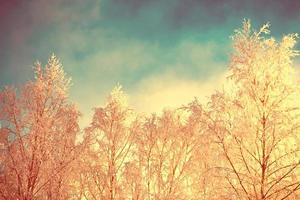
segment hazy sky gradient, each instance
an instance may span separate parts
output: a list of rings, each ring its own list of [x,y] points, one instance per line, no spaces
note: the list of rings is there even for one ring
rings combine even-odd
[[[251,1],[239,0],[98,0],[2,0],[0,7],[0,23],[1,27],[0,36],[0,86],[11,84],[20,84],[32,77],[32,65],[38,59],[44,64],[49,56],[53,52],[60,58],[68,75],[72,77],[73,83],[71,90],[71,97],[79,106],[82,112],[89,114],[92,107],[100,105],[105,99],[110,90],[118,83],[122,84],[125,90],[131,97],[132,104],[142,111],[154,111],[166,106],[176,106],[189,101],[195,96],[206,97],[224,77],[231,49],[229,36],[232,35],[234,29],[240,27],[243,19],[248,17],[257,28],[265,22],[270,22],[272,35],[279,37],[288,33],[300,33],[300,1],[294,0],[255,0]]]

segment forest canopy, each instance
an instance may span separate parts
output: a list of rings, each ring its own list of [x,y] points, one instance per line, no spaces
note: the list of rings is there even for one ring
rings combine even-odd
[[[293,61],[300,53],[295,49],[297,34],[288,34],[277,40],[270,36],[269,23],[257,30],[253,29],[249,20],[245,20],[242,27],[234,32],[232,39],[233,51],[230,58],[228,76],[221,89],[214,92],[207,103],[202,103],[195,99],[188,104],[174,109],[166,109],[160,114],[155,113],[148,115],[140,113],[130,106],[121,85],[116,86],[108,96],[105,105],[94,108],[92,119],[87,127],[80,127],[78,122],[82,114],[69,98],[69,88],[72,80],[65,74],[61,63],[55,55],[50,56],[47,64],[43,67],[40,63],[36,63],[34,69],[34,79],[17,88],[12,86],[5,87],[0,93],[0,199],[7,200],[81,199],[114,200],[130,199],[137,200],[217,200],[221,199],[226,200],[296,200],[300,199],[300,89]]]

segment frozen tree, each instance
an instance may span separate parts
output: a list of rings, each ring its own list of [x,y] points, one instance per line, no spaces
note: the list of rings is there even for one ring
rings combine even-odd
[[[190,189],[192,173],[192,167],[195,163],[194,155],[193,153],[197,146],[196,133],[189,127],[187,113],[180,110],[165,110],[161,116],[153,115],[144,120],[141,131],[136,135],[137,151],[137,157],[140,175],[138,177],[140,187],[143,192],[143,199],[190,199]]]
[[[222,163],[223,158],[219,149],[218,145],[215,144],[215,137],[207,128],[207,107],[203,105],[196,99],[185,108],[190,112],[186,125],[186,131],[193,133],[197,144],[192,152],[194,159],[193,164],[189,167],[191,168],[188,175],[190,183],[189,186],[190,190],[189,191],[191,195],[188,199],[207,200],[216,200],[220,199],[227,200],[231,199],[228,194],[229,193],[228,188],[225,187],[226,183],[224,177],[220,176],[219,169],[219,164]]]
[[[206,116],[203,120],[207,125],[209,132],[215,136],[215,143],[219,146],[224,158],[219,164],[223,176],[227,181],[226,190],[233,189],[229,199],[255,199],[259,200],[276,199],[299,199],[298,191],[300,187],[300,170],[299,113],[299,87],[293,76],[292,59],[299,53],[294,48],[297,35],[285,35],[279,43],[273,38],[267,38],[263,36],[269,33],[269,24],[265,25],[258,31],[253,31],[249,21],[245,21],[241,30],[237,30],[233,38],[234,53],[231,58],[230,69],[230,75],[222,91],[217,92],[212,96]]]
[[[79,129],[77,122],[79,114],[75,106],[67,101],[70,79],[66,78],[61,65],[57,58],[53,54],[44,70],[38,62],[34,67],[35,76],[34,80],[27,83],[19,90],[11,87],[6,87],[0,94],[0,117],[1,127],[0,131],[1,137],[1,154],[0,191],[1,199],[18,199],[22,200],[41,199],[64,199],[68,198],[68,191],[71,186],[68,177],[68,167],[75,158],[75,139]]]
[[[91,125],[86,130],[85,139],[89,144],[85,158],[86,166],[85,174],[82,175],[82,180],[83,194],[86,198],[107,199],[120,199],[124,198],[124,178],[125,164],[130,160],[132,152],[133,137],[138,127],[137,126],[135,115],[129,107],[127,102],[127,98],[120,86],[116,86],[111,93],[105,106],[103,107],[95,108],[94,114]]]
[[[38,63],[34,67],[35,78],[19,88],[5,87],[0,93],[0,199],[36,200],[49,199],[60,200],[64,199],[121,200],[125,199],[140,200],[220,200],[282,200],[286,199],[295,200],[300,199],[300,109],[299,105],[300,89],[292,65],[293,58],[299,53],[294,49],[298,35],[292,34],[284,36],[280,42],[269,36],[269,24],[264,25],[258,32],[252,29],[249,21],[244,21],[242,29],[237,30],[232,38],[234,51],[231,57],[229,75],[222,88],[214,93],[207,104],[201,104],[196,100],[185,106],[172,110],[165,110],[160,114],[145,115],[135,113],[128,104],[127,97],[120,86],[115,87],[110,94],[104,106],[95,108],[91,124],[83,131],[81,143],[77,138],[80,131],[78,124],[79,112],[73,104],[67,100],[70,81],[66,76],[58,59],[53,54],[44,68]]]

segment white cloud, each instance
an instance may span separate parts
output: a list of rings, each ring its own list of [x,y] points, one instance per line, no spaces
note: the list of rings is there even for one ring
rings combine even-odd
[[[152,77],[144,80],[134,92],[130,94],[130,99],[132,104],[138,111],[147,113],[158,112],[162,111],[165,108],[176,108],[186,104],[192,101],[195,97],[203,103],[207,102],[208,98],[215,90],[220,88],[225,80],[226,76],[226,72],[221,72],[214,75],[205,80],[196,80],[182,79],[177,74],[167,73],[157,77]]]
[[[137,40],[126,40],[122,38],[116,38],[120,41],[112,44],[108,49],[100,49],[78,61],[68,60],[68,71],[74,71],[69,67],[80,69],[84,69],[83,73],[74,75],[74,85],[72,89],[72,100],[78,102],[79,108],[84,115],[81,120],[82,127],[88,125],[91,119],[93,112],[91,108],[104,105],[105,98],[113,87],[119,82],[124,85],[124,90],[129,96],[130,102],[133,108],[140,112],[158,112],[165,108],[174,108],[190,102],[196,97],[202,101],[206,101],[207,97],[216,89],[220,86],[224,77],[224,69],[225,63],[220,61],[215,60],[215,55],[224,50],[212,43],[201,43],[190,40],[185,40],[175,44],[173,48],[163,48],[156,44],[145,43]],[[138,75],[138,80],[131,85],[125,81],[130,80]],[[76,40],[81,43],[80,33]],[[147,67],[155,67],[155,70]],[[83,46],[88,47],[88,43]],[[123,77],[126,73],[128,77]],[[197,75],[200,78],[196,79]]]

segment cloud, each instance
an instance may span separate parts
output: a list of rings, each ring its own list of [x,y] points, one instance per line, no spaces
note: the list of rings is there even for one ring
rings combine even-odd
[[[105,97],[118,82],[122,84],[137,107],[142,110],[142,105],[138,102],[148,102],[145,91],[149,93],[152,104],[149,103],[149,110],[156,110],[168,105],[175,106],[193,99],[194,96],[204,97],[214,88],[206,83],[217,82],[226,67],[230,51],[228,35],[223,32],[224,24],[219,26],[219,22],[207,18],[217,12],[223,19],[226,3],[220,0],[221,5],[206,1],[198,1],[188,0],[185,5],[180,1],[174,1],[170,4],[166,1],[129,0],[123,1],[117,0],[111,1],[101,0],[101,4],[96,0],[83,1],[79,0],[56,0],[50,3],[45,0],[34,0],[27,4],[17,0],[11,0],[17,4],[10,3],[6,7],[11,11],[4,14],[7,20],[10,15],[10,22],[4,22],[9,34],[1,39],[1,43],[9,37],[9,41],[4,45],[7,52],[12,52],[7,57],[3,54],[0,66],[8,66],[0,72],[12,80],[20,79],[24,81],[24,74],[31,71],[34,59],[43,59],[43,64],[50,53],[54,52],[61,59],[66,71],[73,79],[74,84],[71,90],[71,96],[73,101],[77,102],[81,111],[89,116],[93,107],[101,105],[105,101]],[[173,15],[179,14],[183,24],[188,24],[194,19],[201,17],[200,26],[191,31],[190,29],[167,30],[163,27],[168,26]],[[108,14],[117,4],[119,5],[118,12],[125,12],[129,9],[135,9],[138,13],[132,13],[135,18],[118,19],[123,15],[112,16]],[[205,31],[205,24],[214,27],[209,34]],[[197,12],[197,9],[205,10],[202,14]],[[150,37],[152,32],[158,35]],[[209,14],[202,18],[203,14]],[[116,19],[111,21],[110,17]],[[139,37],[134,33],[139,33]],[[1,77],[1,81],[6,78]]]
[[[221,89],[227,75],[227,71],[221,71],[204,79],[194,80],[182,78],[178,74],[167,72],[158,76],[149,77],[139,82],[137,87],[133,90],[128,88],[123,88],[129,97],[129,102],[131,107],[138,112],[149,114],[154,112],[159,113],[165,109],[174,109],[186,105],[196,98],[202,103],[204,104],[208,101],[211,94],[216,90]],[[78,103],[79,108],[84,114],[80,122],[81,127],[86,127],[91,121],[93,113],[92,108],[102,106],[104,106],[107,96],[112,88],[100,93],[95,88],[87,87],[86,90],[79,91],[82,95],[83,99],[75,98],[74,101]]]
[[[223,68],[211,74],[204,78],[199,76],[199,79],[188,79],[183,77],[179,74],[173,71],[168,71],[158,76],[151,76],[141,81],[136,89],[130,93],[130,101],[133,106],[137,111],[147,113],[160,112],[166,108],[174,109],[187,104],[195,98],[197,98],[200,102],[204,104],[208,101],[210,96],[217,90],[220,90],[225,82],[230,72],[229,70]],[[294,73],[292,77],[297,81],[299,81],[300,73],[300,63],[297,59],[294,65],[295,69]],[[209,65],[214,63],[212,56],[206,55],[208,60],[204,61]]]
[[[118,83],[122,84],[125,91],[129,96],[132,107],[139,111],[148,112],[157,111],[164,107],[171,106],[179,106],[192,100],[196,96],[203,100],[214,88],[226,66],[226,59],[218,57],[222,54],[226,55],[227,46],[220,47],[218,44],[211,42],[200,42],[191,38],[180,41],[172,46],[167,47],[138,40],[130,40],[116,37],[109,48],[102,49],[101,47],[90,52],[88,56],[85,56],[78,60],[72,59],[64,61],[67,71],[70,71],[74,83],[71,93],[72,100],[78,104],[81,111],[85,114],[81,123],[83,126],[87,125],[91,118],[92,114],[92,108],[104,105],[105,100],[111,89]],[[146,109],[142,108],[146,105]]]
[[[165,108],[177,108],[183,105],[187,104],[196,98],[203,103],[207,102],[208,98],[214,91],[221,88],[222,84],[225,80],[227,72],[223,71],[219,73],[211,76],[204,80],[197,80],[183,79],[179,76],[171,73],[167,73],[157,77],[151,77],[147,79],[142,81],[136,91],[130,95],[132,104],[138,111],[147,113],[158,112],[162,111]]]
[[[152,10],[152,12],[161,12],[157,15],[161,16],[161,21],[164,21],[168,25],[178,28],[185,27],[185,28],[197,26],[206,27],[202,30],[213,27],[217,24],[221,25],[230,20],[236,19],[238,23],[243,17],[250,17],[253,19],[262,20],[270,20],[274,21],[289,22],[294,19],[296,22],[300,15],[298,11],[300,6],[299,1],[291,0],[282,1],[266,0],[263,1],[259,0],[248,1],[244,0],[183,0],[139,0],[113,0],[111,7],[113,11],[118,6],[117,13],[119,17],[130,16],[135,18],[148,10]]]
[[[34,60],[39,58],[39,52],[42,52],[48,47],[47,40],[52,40],[49,37],[58,32],[72,33],[72,30],[81,28],[87,24],[92,23],[100,18],[100,4],[99,0],[89,0],[85,1],[77,0],[54,0],[50,2],[46,0],[33,0],[27,1],[19,0],[1,1],[0,12],[0,21],[1,29],[6,31],[0,31],[0,43],[2,48],[0,50],[0,73],[6,74],[7,76],[3,78],[1,76],[0,84],[8,84],[22,82],[29,78]],[[43,55],[44,58],[54,50],[47,49],[47,55]]]
[[[101,4],[94,4],[99,1],[90,0],[85,2],[78,0],[73,1],[63,0],[56,0],[50,4],[45,0],[40,1],[34,0],[27,4],[21,4],[17,6],[11,24],[7,24],[11,33],[17,38],[15,43],[9,43],[10,50],[15,53],[10,55],[8,66],[14,66],[14,76],[8,73],[8,77],[13,77],[14,81],[20,78],[22,82],[26,71],[31,73],[31,65],[35,59],[41,59],[44,64],[50,53],[54,52],[60,58],[67,73],[73,80],[73,86],[70,92],[72,101],[77,103],[80,110],[84,115],[80,123],[85,126],[90,122],[92,114],[92,108],[103,105],[106,97],[114,86],[119,82],[123,85],[124,89],[135,102],[144,102],[143,91],[148,90],[151,98],[159,97],[154,91],[163,89],[158,86],[154,87],[151,81],[156,81],[160,84],[169,79],[164,92],[178,101],[169,105],[174,106],[191,99],[202,91],[209,90],[207,84],[204,88],[197,88],[205,83],[200,81],[206,79],[224,69],[224,59],[218,58],[222,54],[226,55],[226,45],[200,40],[193,34],[186,37],[171,39],[171,43],[167,45],[156,40],[146,40],[119,32],[102,22],[100,10]],[[150,110],[167,106],[169,99],[161,102],[157,101]],[[179,90],[184,94],[182,100],[176,96],[180,93],[176,93],[175,86],[180,86]],[[151,5],[144,1],[140,3],[130,0],[129,3],[137,3],[136,8],[140,6],[146,8],[141,4]],[[133,107],[141,108],[139,104],[133,102]],[[13,27],[14,25],[19,26],[19,31]],[[190,94],[184,93],[185,89]],[[138,96],[137,91],[142,93]],[[157,0],[154,4],[160,3]]]

